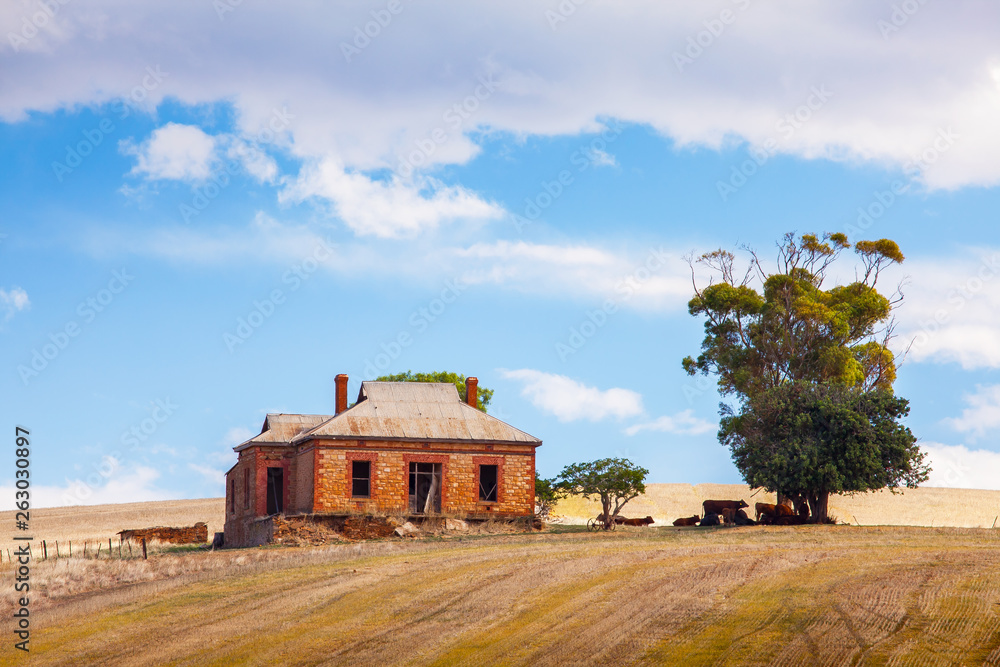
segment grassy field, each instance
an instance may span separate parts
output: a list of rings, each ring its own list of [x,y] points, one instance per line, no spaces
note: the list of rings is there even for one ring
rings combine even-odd
[[[893,665],[1000,664],[1000,532],[986,529],[826,526],[699,529],[639,528],[594,535],[570,526],[543,533],[412,541],[394,540],[318,548],[269,548],[216,552],[164,553],[144,562],[88,561],[95,568],[130,566],[146,569],[119,584],[95,584],[96,570],[73,572],[74,561],[36,563],[33,577],[43,585],[65,575],[79,583],[58,594],[50,590],[33,614],[32,664],[183,665],[279,664],[410,665],[762,665]],[[7,641],[0,651],[3,664],[21,664]]]
[[[830,496],[829,513],[842,522],[866,526],[879,525],[974,527],[991,528],[1000,514],[1000,491],[925,487],[916,489],[905,489],[896,494],[886,491],[845,496]],[[741,485],[703,484],[649,484],[645,494],[629,502],[623,514],[636,517],[652,516],[658,525],[668,525],[676,518],[701,513],[701,502],[706,499],[744,499],[752,509],[756,502],[775,503],[775,495]],[[600,512],[599,503],[575,497],[564,501],[556,507],[555,513],[564,516],[567,523],[583,523]]]
[[[62,543],[105,540],[122,530],[158,526],[190,526],[200,521],[208,523],[209,539],[215,531],[222,531],[225,519],[224,498],[211,499],[178,500],[53,508],[36,508],[31,510],[31,524],[36,540],[46,539],[50,544],[58,540]],[[11,527],[14,523],[15,511],[0,512],[0,525]],[[0,547],[9,548],[13,543],[7,534],[7,540]]]
[[[843,522],[865,525],[909,525],[918,526],[991,527],[1000,512],[1000,491],[931,488],[927,487],[892,494],[887,491],[848,497],[832,496],[830,504],[830,512]],[[32,509],[32,524],[37,538],[60,543],[106,540],[121,530],[157,526],[188,526],[200,521],[208,523],[209,537],[224,527],[224,498],[39,509]],[[646,494],[631,501],[623,512],[630,516],[653,516],[657,525],[668,525],[678,517],[700,513],[703,499],[745,499],[752,509],[754,502],[775,502],[775,495],[753,490],[743,485],[699,484],[649,484]],[[559,504],[555,511],[568,524],[582,524],[599,512],[598,503],[571,497]],[[14,525],[14,511],[0,512],[0,525]],[[13,544],[8,533],[0,543],[0,549],[10,548]]]

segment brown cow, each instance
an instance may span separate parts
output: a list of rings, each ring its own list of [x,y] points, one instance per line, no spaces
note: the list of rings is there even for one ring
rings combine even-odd
[[[690,517],[684,517],[676,519],[673,523],[674,526],[697,526],[700,521],[700,517],[698,515],[694,515]]]
[[[779,516],[790,516],[794,514],[794,510],[790,505],[784,504],[771,504],[759,502],[755,504],[756,518],[759,522],[762,515],[774,517]]]
[[[771,525],[779,525],[783,526],[788,525],[803,525],[809,522],[808,517],[801,516],[793,513],[794,514],[773,517],[771,521]]]
[[[729,525],[735,523],[735,515],[737,510],[730,508],[725,508],[721,510],[721,515],[724,524]]]
[[[705,500],[703,503],[704,514],[721,514],[724,509],[729,508],[734,511],[739,509],[749,507],[743,500],[733,501],[735,500]]]
[[[654,523],[654,519],[650,516],[640,519],[615,516],[615,522],[620,525],[635,526],[645,526]]]
[[[762,515],[774,516],[777,512],[775,504],[764,503],[762,502],[755,503],[756,520],[760,521]]]

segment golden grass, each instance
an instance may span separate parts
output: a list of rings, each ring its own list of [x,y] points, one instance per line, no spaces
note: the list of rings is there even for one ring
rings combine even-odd
[[[68,542],[73,541],[74,556],[85,540],[93,543],[101,539],[107,551],[107,538],[112,537],[117,548],[117,534],[120,530],[158,526],[190,526],[200,521],[208,523],[209,540],[215,531],[222,531],[225,520],[224,498],[211,499],[179,500],[51,508],[39,508],[30,510],[31,532],[39,549],[43,538],[50,549],[50,555],[54,555],[54,543],[58,540],[61,553],[68,554]],[[0,525],[14,526],[15,511],[0,512]],[[11,532],[5,531],[5,541],[0,543],[6,561],[6,550],[14,545]]]
[[[808,526],[717,529],[632,528],[607,534],[579,532],[466,537],[427,541],[387,541],[306,549],[277,548],[156,555],[144,565],[157,580],[50,596],[45,611],[34,616],[32,664],[185,665],[277,664],[412,665],[603,665],[1000,664],[1000,533],[991,530],[899,527]],[[4,649],[3,665],[17,661]]]
[[[829,513],[844,523],[859,523],[864,526],[885,525],[972,527],[990,528],[1000,513],[1000,491],[925,487],[916,489],[904,489],[896,495],[886,490],[851,496],[830,496]],[[744,499],[752,509],[756,502],[775,503],[775,495],[741,485],[703,484],[649,484],[645,494],[629,502],[621,513],[634,517],[652,516],[657,525],[669,525],[677,518],[701,513],[703,499]],[[582,524],[600,512],[600,503],[572,496],[558,503],[552,514],[564,517],[563,522],[569,524]]]

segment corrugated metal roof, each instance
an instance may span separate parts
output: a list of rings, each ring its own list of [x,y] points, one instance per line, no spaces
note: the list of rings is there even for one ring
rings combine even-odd
[[[330,419],[331,415],[269,413],[265,419],[260,433],[234,448],[235,452],[255,444],[288,444],[296,436]]]
[[[506,423],[468,405],[462,401],[454,384],[445,383],[393,382],[364,382],[355,406],[294,437],[295,442],[312,438],[344,438],[455,441],[504,442],[540,444],[540,440]]]

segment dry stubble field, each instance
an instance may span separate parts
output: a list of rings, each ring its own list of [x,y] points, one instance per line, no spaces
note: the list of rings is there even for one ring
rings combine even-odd
[[[52,596],[33,614],[32,665],[230,665],[235,664],[454,665],[606,665],[1000,664],[1000,533],[987,529],[892,527],[810,526],[703,529],[627,529],[608,534],[561,532],[421,541],[386,541],[308,549],[277,548],[158,555],[147,562],[118,564],[149,568],[153,580]],[[66,561],[35,564],[38,579],[56,577]],[[6,641],[2,651],[4,664],[21,663]]]

